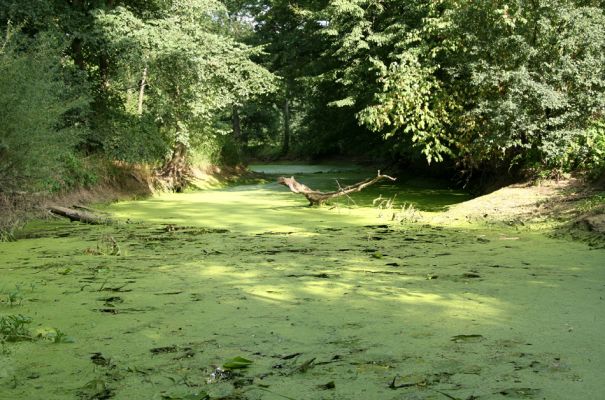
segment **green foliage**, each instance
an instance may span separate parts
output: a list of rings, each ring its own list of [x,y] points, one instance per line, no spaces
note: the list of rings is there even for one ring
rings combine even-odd
[[[221,164],[229,166],[235,166],[241,164],[242,156],[241,151],[237,143],[229,136],[225,136],[222,141],[221,148],[220,156]]]
[[[452,118],[452,151],[471,168],[483,165],[523,166],[537,165],[541,168],[570,169],[577,165],[582,153],[591,150],[580,149],[595,116],[602,112],[605,101],[604,93],[605,83],[605,17],[602,9],[581,6],[569,1],[541,0],[527,4],[504,1],[493,1],[476,3],[442,2],[442,9],[422,31],[422,40],[435,56],[433,63],[439,66],[434,75],[449,95],[456,99],[458,107]]]
[[[435,68],[422,66],[417,56],[409,52],[401,55],[399,62],[392,63],[388,68],[381,61],[375,60],[376,67],[380,72],[379,81],[382,85],[382,91],[376,94],[375,104],[367,107],[358,114],[360,121],[375,131],[384,132],[386,138],[396,135],[399,130],[410,136],[414,145],[420,147],[422,152],[426,157],[429,163],[433,160],[442,161],[443,155],[451,153],[448,146],[450,139],[446,133],[445,127],[449,119],[446,104],[447,95],[443,91],[440,84],[434,77]]]
[[[226,19],[226,11],[219,2],[197,0],[185,2],[174,2],[162,18],[144,19],[138,17],[128,9],[120,7],[110,11],[97,10],[94,15],[98,37],[102,38],[110,54],[129,54],[116,61],[125,70],[122,76],[116,75],[117,80],[138,79],[142,70],[147,67],[149,84],[147,106],[144,111],[158,124],[159,130],[170,145],[180,143],[190,148],[193,142],[220,132],[218,124],[221,115],[234,104],[238,104],[253,97],[273,90],[273,75],[250,60],[252,56],[258,55],[261,49],[246,46],[223,34],[222,29]]]
[[[577,161],[576,167],[590,171],[593,176],[597,176],[605,172],[605,120],[597,120],[581,135],[578,137],[578,141],[569,147],[569,160],[567,164],[574,166],[573,161]]]
[[[69,84],[80,87],[78,82],[68,82],[74,75],[69,73],[69,67],[61,57],[62,45],[55,34],[41,33],[30,39],[21,34],[9,25],[6,29],[6,37],[0,47],[0,119],[3,123],[0,127],[0,186],[5,192],[17,191],[54,190],[60,188],[55,183],[63,180],[69,169],[64,160],[71,160],[81,136],[86,129],[79,117],[87,110],[88,98]]]
[[[106,157],[111,160],[123,161],[129,163],[148,163],[155,166],[169,151],[168,142],[151,114],[147,113],[140,117],[132,114],[111,111],[101,114],[96,122],[98,143]]]
[[[69,336],[60,330],[55,328],[53,332],[50,332],[45,335],[44,336],[45,339],[55,344],[68,343],[74,343],[75,341],[74,337]]]
[[[595,134],[595,122],[601,119],[605,103],[605,17],[600,3],[563,0],[541,0],[529,3],[495,0],[468,3],[454,0],[400,2],[392,0],[341,0],[324,3],[309,1],[284,2],[276,0],[267,2],[269,10],[259,16],[258,36],[268,41],[270,68],[285,78],[284,83],[298,91],[293,97],[302,127],[295,127],[305,149],[313,153],[328,149],[339,151],[359,140],[376,147],[364,128],[380,133],[389,147],[401,157],[413,157],[413,152],[420,152],[429,161],[451,158],[461,166],[473,168],[503,168],[535,166],[542,169],[598,168],[599,134]]]
[[[420,1],[380,0],[156,0],[63,2],[0,0],[0,26],[5,36],[0,42],[0,181],[1,191],[54,191],[97,183],[98,176],[82,156],[99,155],[106,159],[132,163],[185,165],[192,150],[206,160],[235,164],[244,157],[247,146],[261,156],[277,149],[302,157],[347,154],[400,159],[452,160],[463,169],[495,169],[530,168],[549,171],[604,170],[605,20],[602,1],[559,0],[466,2],[458,0]]]

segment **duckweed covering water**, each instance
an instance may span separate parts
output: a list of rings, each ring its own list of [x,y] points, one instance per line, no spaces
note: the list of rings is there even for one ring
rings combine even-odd
[[[539,233],[500,228],[392,222],[370,207],[347,208],[344,204],[319,209],[305,207],[306,200],[275,184],[166,196],[143,201],[119,203],[108,208],[122,223],[96,227],[60,221],[36,222],[23,233],[28,238],[12,243],[0,243],[0,316],[21,315],[28,317],[28,340],[5,342],[0,349],[0,399],[468,399],[596,399],[601,395],[605,350],[602,345],[605,250],[590,250],[580,243],[549,239]],[[437,204],[434,192],[425,192],[426,204]],[[73,340],[54,340],[59,332]],[[320,173],[311,179],[330,178]]]

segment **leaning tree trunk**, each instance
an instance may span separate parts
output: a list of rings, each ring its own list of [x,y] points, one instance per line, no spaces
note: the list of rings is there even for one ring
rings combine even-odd
[[[186,187],[190,173],[189,165],[187,161],[187,146],[181,142],[177,142],[174,147],[171,158],[165,163],[160,172],[160,177],[166,184],[168,188],[177,192],[181,192]]]
[[[279,177],[277,182],[289,188],[294,193],[301,194],[306,197],[310,204],[310,206],[320,206],[330,199],[347,195],[351,193],[358,192],[371,185],[385,179],[393,181],[397,179],[387,175],[383,175],[378,171],[377,176],[340,189],[336,191],[328,192],[323,192],[312,189],[303,184],[296,181],[294,177],[287,178],[285,177]]]

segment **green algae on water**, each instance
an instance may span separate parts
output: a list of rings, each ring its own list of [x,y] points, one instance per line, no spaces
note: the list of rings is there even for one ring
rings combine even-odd
[[[21,288],[21,301],[13,305],[0,295],[0,316],[25,315],[32,318],[28,328],[32,336],[57,329],[73,338],[73,343],[56,344],[48,340],[5,342],[0,349],[0,399],[58,399],[77,398],[148,399],[205,397],[212,399],[443,399],[446,395],[462,399],[534,398],[539,399],[597,398],[602,389],[600,369],[605,363],[605,351],[599,345],[605,325],[602,317],[605,251],[588,249],[584,244],[548,238],[541,233],[504,226],[393,221],[369,205],[308,208],[305,200],[271,183],[160,197],[139,201],[118,203],[107,208],[121,223],[96,227],[60,221],[37,222],[25,230],[26,239],[0,245],[0,289]],[[94,251],[111,236],[121,252]]]

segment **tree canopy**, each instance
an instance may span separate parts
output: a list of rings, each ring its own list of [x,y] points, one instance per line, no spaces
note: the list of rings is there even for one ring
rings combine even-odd
[[[445,162],[463,171],[601,171],[605,166],[605,3],[597,0],[493,0],[478,2],[451,0],[428,1],[362,0],[107,0],[33,1],[0,0],[0,27],[3,33],[0,49],[0,100],[3,125],[0,129],[0,180],[4,191],[35,187],[56,189],[90,180],[81,170],[88,157],[155,165],[177,190],[186,183],[186,167],[195,152],[214,154],[213,162],[238,162],[242,155],[304,157],[345,155],[369,157],[397,162]]]

